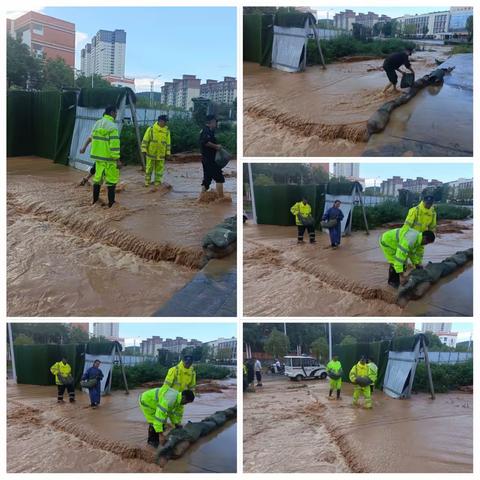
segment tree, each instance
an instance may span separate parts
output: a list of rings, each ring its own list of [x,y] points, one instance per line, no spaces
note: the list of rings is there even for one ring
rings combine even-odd
[[[473,16],[469,16],[466,21],[466,29],[468,33],[468,41],[471,42],[472,42],[473,38]]]
[[[40,88],[42,81],[42,64],[41,60],[32,56],[28,46],[8,35],[7,38],[7,84],[8,88],[16,87],[21,89]]]
[[[157,359],[159,364],[167,367],[171,367],[172,366],[178,361],[179,355],[170,351],[166,349],[160,349],[158,350]]]
[[[230,360],[232,356],[232,352],[231,349],[227,348],[221,348],[223,349],[218,349],[216,356],[219,361],[225,361]]]
[[[68,333],[69,337],[68,339],[68,343],[85,343],[89,342],[89,336],[88,332],[86,332],[77,327],[70,327]]]
[[[402,324],[396,324],[395,327],[395,336],[401,337],[402,336],[410,336],[414,335],[414,330],[412,327]]]
[[[327,341],[325,337],[318,337],[317,339],[313,341],[310,347],[313,354],[318,360],[328,358],[328,345]]]
[[[354,39],[362,41],[365,41],[372,36],[372,29],[362,24],[357,23],[353,23],[352,26],[352,35]]]
[[[373,25],[373,27],[372,32],[374,36],[379,36],[382,32],[383,34],[383,26],[384,26],[383,22],[379,22]]]
[[[355,345],[357,342],[356,338],[350,335],[346,335],[342,340],[340,343],[340,345]]]
[[[404,27],[403,32],[405,36],[412,36],[416,35],[417,32],[416,29],[417,28],[415,24],[405,24]]]
[[[65,87],[74,87],[74,73],[71,67],[68,66],[63,59],[59,57],[55,59],[48,58],[44,60],[43,71],[44,82],[43,87],[44,90],[60,90]]]
[[[383,23],[382,28],[382,32],[385,37],[393,37],[397,34],[399,23],[395,20],[391,20],[393,21]]]
[[[275,184],[274,180],[270,177],[264,174],[260,174],[255,178],[254,183],[257,186],[270,186],[275,185]]]
[[[265,352],[269,353],[272,357],[276,358],[283,357],[288,353],[290,346],[290,342],[288,337],[282,333],[275,329],[270,333],[270,334],[264,345]]]
[[[434,333],[430,331],[428,331],[424,333],[424,334],[427,339],[428,349],[432,351],[436,351],[441,350],[444,346],[439,337]]]
[[[80,75],[75,81],[75,87],[80,88],[92,88],[92,76],[88,76]],[[94,88],[116,88],[111,85],[108,81],[104,79],[98,74],[93,74],[93,84]]]
[[[35,343],[33,339],[33,338],[30,337],[22,333],[23,334],[18,335],[16,339],[13,341],[14,345],[32,345]]]

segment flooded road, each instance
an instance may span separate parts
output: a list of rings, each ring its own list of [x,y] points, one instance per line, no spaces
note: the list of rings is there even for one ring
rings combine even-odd
[[[56,386],[16,385],[9,381],[7,388],[8,403],[7,428],[7,472],[58,472],[99,473],[128,472],[132,473],[172,471],[182,472],[207,471],[236,471],[236,449],[231,448],[236,442],[236,423],[230,423],[210,437],[206,437],[189,449],[181,459],[169,461],[164,471],[154,463],[155,450],[146,444],[147,424],[137,405],[138,397],[145,389],[131,390],[129,396],[120,390],[102,398],[101,406],[96,410],[89,409],[88,394],[77,391],[77,402],[73,405],[66,403],[60,406],[56,402]],[[199,394],[193,403],[185,409],[184,421],[199,421],[218,410],[228,408],[236,404],[236,383],[232,380],[218,382],[222,387],[221,392]],[[47,443],[49,456],[44,454]]]
[[[230,174],[224,190],[230,193],[231,200],[206,204],[198,202],[202,172],[200,163],[168,164],[165,180],[173,189],[161,188],[156,192],[143,187],[143,177],[138,167],[124,167],[117,195],[118,204],[111,209],[91,205],[91,186],[77,187],[83,172],[36,157],[8,159],[7,205],[8,209],[7,240],[8,244],[7,303],[9,316],[70,316],[97,315],[110,316],[151,315],[188,282],[205,264],[201,244],[203,237],[213,226],[235,213],[236,192],[235,162],[225,169]],[[107,195],[102,191],[101,199]]]
[[[381,91],[388,81],[382,67],[383,59],[372,59],[353,62],[336,62],[328,65],[325,71],[319,66],[307,67],[306,71],[298,73],[287,73],[248,62],[244,63],[244,156],[360,156],[365,148],[367,139],[366,124],[371,115],[384,103],[399,94],[392,93],[386,96]],[[436,67],[435,58],[446,59],[452,48],[438,45],[414,53],[412,59],[417,78],[431,72]]]
[[[303,384],[279,378],[274,380],[264,379],[264,388],[257,388],[255,393],[244,394],[244,472],[283,472],[316,473],[339,472],[398,473],[415,472],[462,473],[473,472],[473,398],[471,394],[456,391],[438,395],[434,401],[426,394],[414,394],[411,399],[399,400],[390,398],[379,391],[374,391],[372,411],[351,406],[353,387],[347,383],[342,385],[342,400],[328,400],[328,381],[317,380],[305,382],[306,388],[297,388]]]
[[[403,309],[396,304],[396,290],[387,285],[388,266],[378,245],[378,239],[384,230],[373,230],[369,236],[362,232],[354,232],[351,236],[342,238],[342,244],[338,250],[329,249],[328,233],[317,233],[317,244],[296,245],[296,228],[265,225],[253,225],[248,222],[244,226],[244,313],[248,316],[408,316],[416,315],[471,316],[473,312],[473,268],[471,263],[456,273],[443,279],[417,301],[410,301]],[[441,233],[436,242],[426,248],[424,262],[438,262],[460,250],[470,248],[473,244],[472,221],[449,223],[448,233]]]

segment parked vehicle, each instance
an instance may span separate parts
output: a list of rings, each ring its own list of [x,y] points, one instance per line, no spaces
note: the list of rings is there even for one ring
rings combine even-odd
[[[327,376],[326,367],[317,360],[316,358],[308,356],[285,356],[285,375],[292,380],[300,381],[310,379],[325,379]]]

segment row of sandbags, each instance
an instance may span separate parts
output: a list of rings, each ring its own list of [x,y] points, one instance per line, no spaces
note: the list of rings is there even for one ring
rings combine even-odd
[[[237,221],[236,216],[226,218],[222,223],[217,225],[210,231],[205,236],[202,244],[203,250],[207,258],[221,258],[235,251],[237,239]]]
[[[367,123],[367,130],[369,136],[375,133],[379,133],[385,129],[389,121],[392,111],[398,107],[410,101],[419,91],[428,86],[435,85],[442,85],[445,74],[450,73],[455,67],[450,67],[448,68],[439,68],[424,76],[413,83],[408,92],[394,99],[383,104],[370,118]]]
[[[236,406],[235,406],[222,411],[218,411],[199,422],[188,422],[182,429],[174,429],[168,434],[166,442],[158,448],[156,455],[156,462],[163,465],[167,460],[181,457],[189,447],[203,437],[222,427],[228,421],[236,418],[237,412]]]
[[[411,272],[406,283],[399,287],[397,303],[401,304],[411,299],[417,299],[422,297],[430,287],[444,277],[454,272],[462,267],[467,263],[473,260],[473,248],[457,252],[453,255],[440,262],[434,263],[430,262],[422,269],[416,269]]]

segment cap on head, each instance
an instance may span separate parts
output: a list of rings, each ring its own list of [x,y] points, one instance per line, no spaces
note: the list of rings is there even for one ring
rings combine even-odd
[[[107,106],[104,112],[104,115],[110,115],[116,114],[117,110],[117,107],[113,105],[109,105],[111,106]]]
[[[216,120],[216,116],[212,114],[210,114],[206,116],[206,122],[208,123],[212,121],[212,120]]]

